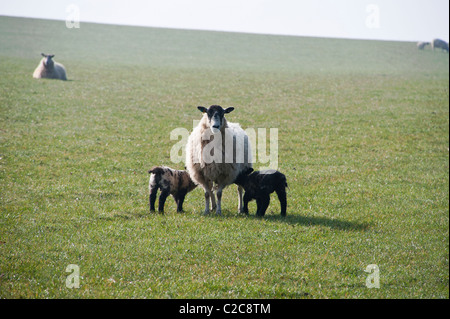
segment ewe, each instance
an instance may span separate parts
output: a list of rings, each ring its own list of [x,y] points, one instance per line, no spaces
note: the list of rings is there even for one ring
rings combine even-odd
[[[212,209],[215,209],[217,215],[221,215],[221,206],[222,190],[228,185],[233,184],[238,175],[252,166],[250,145],[248,137],[244,130],[236,123],[227,122],[224,115],[234,110],[233,106],[225,109],[218,105],[212,105],[207,109],[202,106],[197,107],[204,115],[189,137],[186,147],[186,167],[193,181],[202,186],[205,192],[205,214],[210,214],[210,199],[212,203]],[[243,190],[241,186],[238,187],[239,197],[239,211],[243,212],[242,200]],[[217,189],[217,207],[214,195],[213,188]]]
[[[52,59],[55,55],[48,55],[41,53],[43,57],[33,74],[33,78],[41,78],[56,79],[67,80],[66,75],[66,71],[63,65],[59,63],[53,61]]]

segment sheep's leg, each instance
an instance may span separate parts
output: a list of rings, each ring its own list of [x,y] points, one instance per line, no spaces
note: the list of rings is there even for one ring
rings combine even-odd
[[[183,192],[179,193],[176,200],[177,206],[177,212],[182,212],[183,210],[182,206],[186,195],[186,192]]]
[[[157,194],[158,188],[154,187],[156,188],[151,188],[150,191],[149,200],[150,212],[154,212],[155,210],[155,205]]]
[[[276,191],[278,198],[280,202],[281,210],[281,216],[285,217],[286,215],[287,202],[286,197],[286,192],[284,187],[282,188],[276,190]]]
[[[205,208],[204,215],[208,215],[210,212],[210,203],[211,191],[208,189],[206,189],[205,192]]]
[[[240,214],[244,213],[243,200],[243,187],[242,187],[238,185],[238,193],[239,199],[238,208]],[[247,212],[248,214],[248,211]]]
[[[269,205],[270,201],[270,194],[262,194],[257,200],[257,211],[256,215],[260,217],[263,217]]]
[[[257,197],[256,200],[257,208],[256,212],[256,216],[260,216],[260,212],[262,204],[262,201],[260,197]]]
[[[217,202],[216,215],[222,215],[221,209],[221,205],[222,193],[223,187],[221,187],[219,186],[217,190]]]
[[[213,183],[211,182],[206,182],[206,184],[202,184],[203,187],[205,192],[205,208],[204,215],[208,215],[210,212],[210,199],[212,202],[212,207],[214,210],[216,205],[215,201],[214,196],[212,189]]]
[[[212,188],[211,191],[211,204],[212,210],[216,210],[217,208],[217,206],[215,198],[214,190]]]
[[[214,193],[214,191],[211,191],[211,209],[214,211],[218,210],[217,209],[217,204],[215,196],[217,196]]]
[[[166,199],[169,195],[170,194],[169,190],[164,190],[166,189],[162,190],[159,199],[159,206],[158,210],[160,213],[164,213],[164,207]]]
[[[252,198],[251,197],[249,194],[249,193],[246,192],[244,195],[243,200],[244,201],[243,206],[243,214],[244,212],[247,216],[249,213],[248,206],[249,200],[250,202]]]

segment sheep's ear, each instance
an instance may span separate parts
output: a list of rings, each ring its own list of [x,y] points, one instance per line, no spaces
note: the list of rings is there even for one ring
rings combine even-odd
[[[47,56],[43,53],[41,53],[41,56],[45,57]]]
[[[254,171],[254,169],[250,167],[250,168],[247,169],[246,174],[248,175]]]
[[[50,58],[52,58],[56,55],[49,55]]]
[[[197,108],[203,113],[206,113],[207,111],[207,109],[206,108],[202,106],[198,106]]]
[[[224,113],[229,113],[233,111],[234,109],[234,107],[230,107],[226,109],[225,108]]]

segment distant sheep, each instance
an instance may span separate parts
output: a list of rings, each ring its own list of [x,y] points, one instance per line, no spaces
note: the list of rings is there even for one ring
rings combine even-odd
[[[417,48],[420,50],[424,50],[427,45],[430,45],[430,42],[418,42],[417,44]]]
[[[243,209],[245,214],[248,214],[248,202],[256,198],[257,206],[256,215],[260,217],[264,216],[270,201],[270,194],[276,191],[281,207],[281,216],[286,216],[287,203],[286,196],[286,190],[287,184],[285,175],[278,171],[274,170],[253,171],[253,169],[249,169],[238,176],[235,183],[241,186],[245,189],[244,200],[244,205]]]
[[[164,212],[164,207],[166,199],[171,194],[177,204],[177,212],[182,212],[183,208],[182,207],[186,194],[196,188],[197,185],[194,184],[186,171],[177,170],[162,166],[157,166],[148,171],[151,174],[149,182],[150,195],[149,196],[150,212],[155,212],[155,205],[158,189],[162,190],[161,191],[159,199],[159,204],[158,211],[162,213]]]
[[[33,74],[33,78],[41,78],[56,79],[67,80],[65,67],[61,64],[52,60],[55,55],[48,55],[41,53],[43,57]]]
[[[244,130],[236,123],[227,122],[224,116],[235,109],[231,107],[224,109],[218,105],[212,105],[207,109],[202,106],[197,107],[204,115],[189,137],[186,147],[186,166],[191,178],[196,184],[200,184],[203,188],[205,192],[205,214],[210,214],[210,199],[212,204],[212,209],[215,209],[217,215],[221,215],[221,206],[222,190],[227,186],[233,183],[238,175],[252,166],[250,145],[248,137]],[[239,195],[239,211],[242,212],[242,199],[243,189],[239,185],[238,189]],[[217,197],[217,207],[213,191],[213,186],[217,189],[216,193]],[[231,141],[231,145],[226,143]]]
[[[439,48],[447,52],[448,54],[449,50],[449,46],[448,43],[440,39],[433,39],[432,43],[432,49],[435,50],[435,48]]]

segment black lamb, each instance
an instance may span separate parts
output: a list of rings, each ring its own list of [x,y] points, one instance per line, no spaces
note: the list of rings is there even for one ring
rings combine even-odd
[[[264,216],[270,201],[270,194],[276,191],[281,207],[281,216],[286,216],[287,201],[286,198],[286,190],[287,184],[285,175],[278,171],[274,170],[253,171],[251,167],[248,170],[242,173],[236,178],[235,183],[243,187],[245,191],[244,198],[243,197],[244,205],[243,210],[245,214],[248,214],[248,202],[256,198],[257,206],[256,215],[261,217]]]

